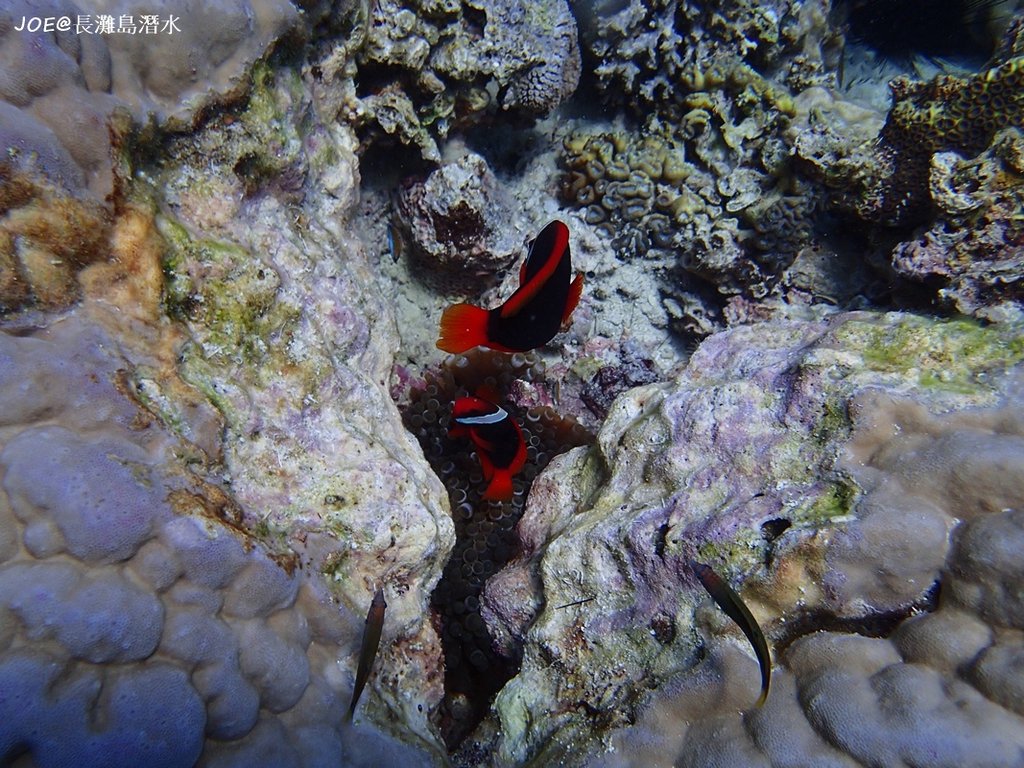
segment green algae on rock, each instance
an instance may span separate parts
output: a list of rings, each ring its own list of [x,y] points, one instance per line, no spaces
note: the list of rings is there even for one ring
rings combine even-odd
[[[928,411],[967,413],[980,406],[998,406],[1024,351],[1020,330],[896,314],[853,313],[818,323],[770,323],[711,336],[696,350],[686,370],[673,383],[645,386],[619,396],[597,441],[605,476],[587,499],[581,499],[558,532],[547,529],[548,515],[531,499],[520,527],[521,535],[542,543],[533,558],[540,577],[532,603],[540,607],[527,635],[521,672],[499,694],[494,705],[498,736],[491,745],[499,765],[560,759],[574,765],[593,759],[605,734],[632,720],[647,691],[700,668],[701,647],[720,649],[736,629],[714,622],[698,608],[705,598],[684,565],[697,553],[712,560],[743,593],[769,637],[790,643],[831,616],[853,627],[885,614],[895,621],[927,603],[949,547],[954,518],[928,501],[901,498],[897,487],[880,482],[885,472],[900,473],[893,461],[866,471],[855,459],[872,440],[886,440],[885,424],[927,424]],[[756,689],[756,664],[728,665],[743,680],[723,684]],[[572,473],[579,464],[560,463],[550,471]],[[572,487],[575,478],[563,473],[552,482]],[[765,537],[762,527],[771,522],[782,531]]]

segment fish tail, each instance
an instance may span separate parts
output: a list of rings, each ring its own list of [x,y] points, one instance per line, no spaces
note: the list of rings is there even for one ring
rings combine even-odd
[[[492,501],[510,501],[513,495],[512,474],[508,470],[496,469],[490,482],[483,494],[484,499]]]
[[[461,303],[450,306],[444,310],[440,323],[440,332],[436,346],[444,351],[454,354],[464,352],[474,347],[488,344],[487,327],[488,311],[469,304]]]

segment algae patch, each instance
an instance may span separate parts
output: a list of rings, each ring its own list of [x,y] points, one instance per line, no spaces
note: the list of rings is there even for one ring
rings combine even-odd
[[[836,331],[837,340],[850,347],[861,349],[865,368],[882,373],[898,374],[924,388],[946,391],[959,394],[971,394],[988,388],[987,373],[1004,370],[1024,360],[1024,334],[1019,329],[1006,326],[986,326],[976,321],[964,319],[938,320],[904,314],[897,323],[850,321]]]

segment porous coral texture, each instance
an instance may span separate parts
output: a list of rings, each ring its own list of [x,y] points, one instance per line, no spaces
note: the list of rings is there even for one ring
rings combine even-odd
[[[349,43],[341,42],[322,67],[342,114],[363,129],[369,142],[388,134],[406,145],[417,147],[426,160],[440,161],[439,144],[453,128],[477,125],[501,110],[526,117],[547,114],[574,93],[580,78],[580,57],[575,20],[565,0],[545,0],[526,4],[504,0],[410,0],[385,0],[371,4],[365,26],[365,40],[356,53],[357,68],[343,69],[342,61],[348,58]]]
[[[871,543],[866,523],[854,534],[863,564],[926,558],[941,581],[941,596],[934,611],[894,619],[879,632],[822,631],[799,638],[779,656],[772,697],[763,709],[744,717],[705,700],[701,712],[680,697],[689,686],[680,679],[651,699],[634,730],[621,732],[610,741],[615,753],[628,758],[605,756],[598,765],[629,765],[650,755],[652,765],[726,766],[740,753],[748,765],[829,765],[1014,766],[1024,750],[1024,724],[1020,717],[1020,612],[1012,596],[1022,575],[1013,555],[1024,530],[1018,508],[1024,496],[1024,431],[1018,415],[1023,391],[1019,375],[999,406],[936,416],[914,401],[868,392],[855,403],[854,433],[842,460],[868,492],[856,508],[868,507],[868,519],[888,514],[887,534],[909,525],[912,530]],[[891,595],[914,585],[888,567],[871,575],[865,567],[843,589],[863,589],[864,577]],[[712,647],[707,664],[736,650]],[[724,679],[730,704],[740,698],[736,685]],[[865,595],[869,607],[884,608],[878,592]],[[953,527],[951,538],[941,529]]]
[[[108,239],[111,215],[95,201],[76,198],[55,185],[39,179],[9,163],[0,163],[0,315],[28,306],[46,309],[59,309],[69,305],[79,297],[78,271],[84,267],[107,258],[112,247]]]
[[[132,366],[117,341],[79,311],[31,332],[0,334],[0,596],[0,762],[28,759],[35,765],[226,765],[379,765],[390,760],[429,765],[430,756],[367,724],[342,728],[363,618],[331,601],[321,583],[282,547],[269,548],[237,528],[238,506],[220,490],[186,468],[203,454],[170,432],[126,395],[138,389],[124,375]]]
[[[483,157],[474,153],[468,153],[457,160],[443,165],[421,182],[409,182],[399,192],[396,208],[397,233],[403,244],[393,246],[417,262],[417,269],[425,281],[448,288],[468,288],[477,294],[482,275],[499,273],[518,253],[520,245],[507,223],[511,217],[509,200]]]
[[[893,266],[899,273],[918,281],[939,281],[938,296],[943,303],[961,312],[995,321],[1024,319],[1024,217],[1024,134],[1018,129],[1007,129],[997,136],[989,149],[977,158],[969,160],[954,152],[940,152],[932,155],[929,172],[930,198],[937,212],[937,220],[927,231],[895,248],[892,257]]]
[[[496,738],[480,742],[504,765],[531,760],[590,766],[600,758],[613,765],[767,765],[789,753],[795,764],[852,765],[852,759],[883,764],[937,742],[932,765],[954,765],[977,749],[1001,766],[1019,749],[1017,718],[962,681],[946,681],[938,668],[900,664],[900,654],[884,636],[920,621],[939,621],[952,609],[974,613],[981,627],[1013,626],[1012,607],[992,599],[1015,577],[985,547],[1007,540],[1016,518],[1002,511],[1020,504],[1022,440],[1017,381],[1006,373],[1024,358],[1024,339],[1011,329],[986,329],[967,322],[938,322],[906,315],[857,313],[818,323],[771,323],[712,336],[698,348],[685,371],[673,382],[637,388],[617,399],[599,436],[596,456],[572,452],[540,478],[519,527],[524,556],[508,568],[537,572],[538,580],[519,578],[506,607],[502,590],[487,594],[496,617],[516,617],[516,606],[534,606],[530,616],[515,619],[527,629],[522,670],[495,699]],[[776,649],[779,671],[765,710],[739,718],[757,697],[757,667],[740,632],[708,598],[689,569],[691,559],[709,563],[738,586]],[[997,670],[1011,670],[1011,654],[1002,652],[972,674],[994,688]],[[885,734],[867,739],[871,721]],[[910,619],[917,610],[936,610],[926,618]],[[882,723],[878,710],[900,714]]]

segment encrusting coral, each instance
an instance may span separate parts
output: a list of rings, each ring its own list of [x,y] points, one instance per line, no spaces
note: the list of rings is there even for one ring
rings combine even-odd
[[[195,473],[198,453],[138,406],[119,343],[80,311],[54,320],[47,328],[23,334],[0,333],[0,389],[4,405],[0,422],[0,626],[0,761],[29,757],[35,764],[116,765],[250,765],[270,760],[279,765],[324,764],[379,765],[383,759],[428,765],[429,757],[364,724],[345,730],[340,727],[352,680],[338,669],[339,661],[356,653],[361,619],[333,602],[286,548],[266,545],[243,530],[238,505],[219,488]]]
[[[195,7],[181,0],[162,3],[158,10],[141,0],[119,0],[114,3],[79,0],[74,4],[60,0],[15,0],[0,9],[0,57],[6,64],[0,81],[0,144],[17,154],[19,166],[38,170],[73,194],[88,188],[100,201],[114,190],[114,145],[127,128],[118,111],[141,126],[153,121],[174,131],[189,127],[206,106],[240,98],[247,88],[247,70],[285,32],[295,27],[302,17],[290,0],[255,0]],[[76,33],[20,29],[28,19],[65,19],[86,25]],[[97,32],[104,15],[114,24],[109,34]]]
[[[938,283],[937,295],[942,304],[963,313],[995,321],[1020,320],[1024,315],[1024,216],[1024,132],[1011,128],[998,133],[990,147],[977,158],[965,159],[955,152],[938,152],[932,156],[929,171],[929,192],[936,216],[934,225],[892,249],[892,265],[898,273],[914,280]]]
[[[37,763],[108,764],[116,741],[126,763],[250,765],[267,761],[281,765],[431,763],[444,753],[427,716],[442,696],[440,643],[427,618],[429,599],[452,544],[452,527],[441,485],[406,432],[385,387],[396,337],[386,298],[379,295],[361,247],[338,227],[356,200],[355,138],[343,127],[309,120],[309,95],[295,73],[257,66],[247,109],[213,117],[203,130],[167,142],[159,165],[137,169],[106,233],[112,258],[83,269],[84,303],[68,316],[26,315],[6,318],[2,381],[3,563],[0,567],[3,690],[18,692],[19,711],[5,710],[0,725],[0,762],[30,752]],[[351,693],[365,606],[381,587],[389,605],[378,659],[352,727],[341,724]],[[69,684],[66,694],[52,678],[57,670]],[[305,196],[306,180],[325,194]],[[35,583],[37,603],[24,599]]]
[[[1021,382],[1018,376],[1000,406],[933,416],[914,401],[868,393],[854,402],[854,432],[842,460],[867,493],[856,505],[867,512],[862,529],[846,539],[858,547],[861,567],[841,566],[851,579],[839,588],[850,595],[872,581],[876,591],[864,595],[864,609],[886,611],[884,596],[937,578],[939,599],[918,615],[894,614],[874,628],[853,625],[856,633],[834,629],[800,637],[780,654],[773,695],[764,709],[744,718],[729,710],[742,693],[729,677],[736,651],[716,643],[703,663],[709,676],[716,663],[724,665],[724,706],[705,698],[692,700],[694,682],[679,678],[653,697],[630,730],[622,730],[609,741],[614,752],[594,762],[595,766],[633,765],[637,759],[652,765],[724,766],[738,764],[764,766],[799,760],[816,765],[911,764],[926,766],[1017,765],[1022,748],[1019,601],[1012,596],[1021,571],[1011,555],[1024,533],[1018,507],[1024,493],[1024,438],[1019,417]],[[891,564],[879,573],[864,565],[884,561]],[[917,567],[923,579],[906,579]],[[870,521],[889,514],[885,523]]]
[[[785,665],[796,648],[814,646],[814,631],[887,634],[918,610],[932,610],[946,599],[944,567],[966,527],[956,528],[972,508],[982,521],[990,511],[1013,507],[1020,493],[1020,429],[1012,371],[1024,358],[1024,342],[1014,328],[988,329],[963,321],[942,323],[907,316],[854,313],[819,323],[775,323],[735,329],[706,339],[675,382],[638,387],[617,399],[597,439],[596,456],[579,449],[561,457],[535,485],[517,531],[524,550],[496,579],[501,588],[485,592],[494,630],[526,632],[522,668],[494,700],[494,730],[478,744],[503,764],[562,761],[570,765],[594,765],[610,733],[625,727],[611,764],[630,764],[633,743],[647,739],[664,752],[651,764],[668,765],[684,732],[675,715],[694,723],[688,733],[704,745],[684,752],[709,765],[766,761],[756,750],[770,748],[759,735],[752,745],[717,727],[724,719],[772,726],[774,707],[801,710],[784,669],[762,713],[742,721],[735,713],[756,701],[757,667],[736,627],[708,601],[687,564],[693,559],[710,564],[740,590]],[[855,707],[822,709],[830,726],[809,710],[812,729],[788,715],[781,738],[812,761],[825,733],[859,728]],[[997,564],[985,572],[980,555],[970,580],[988,586],[1014,576]],[[963,743],[981,744],[989,730],[980,729]],[[952,763],[962,744],[942,748]],[[910,745],[916,733],[909,724],[901,736]],[[852,742],[837,745],[861,759]],[[1016,715],[992,714],[1008,724]]]

